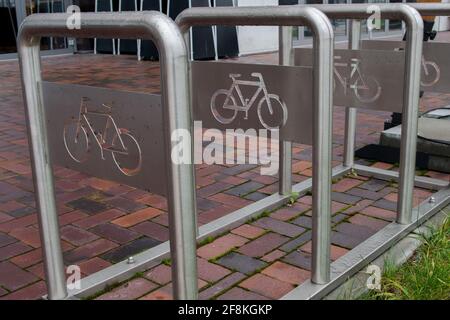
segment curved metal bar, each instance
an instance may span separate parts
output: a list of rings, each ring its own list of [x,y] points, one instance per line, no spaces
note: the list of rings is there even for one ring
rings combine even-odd
[[[445,16],[450,15],[450,3],[407,3],[407,4],[415,9],[423,16]]]
[[[48,290],[48,298],[53,299],[62,299],[67,296],[67,292],[60,240],[57,211],[54,194],[54,183],[52,173],[52,166],[47,138],[48,134],[45,122],[45,110],[40,84],[41,79],[40,52],[40,40],[42,36],[89,38],[137,38],[153,40],[160,51],[162,75],[161,79],[164,110],[166,158],[168,165],[168,196],[171,239],[170,243],[173,261],[172,276],[174,288],[174,298],[179,299],[195,299],[197,295],[196,247],[194,219],[195,215],[195,185],[193,165],[176,165],[171,159],[171,133],[177,129],[184,129],[191,132],[192,123],[187,72],[187,53],[183,38],[174,22],[160,12],[141,12],[137,13],[82,13],[81,28],[70,30],[66,24],[70,18],[70,14],[38,14],[27,17],[21,25],[18,40],[18,47],[26,112],[34,179],[40,222]]]
[[[420,94],[420,80],[421,74],[420,63],[422,55],[423,45],[423,21],[419,13],[409,5],[401,4],[396,5],[379,5],[381,16],[388,19],[402,19],[405,23],[408,30],[406,46],[406,52],[404,99],[404,106],[402,115],[403,119],[402,138],[401,144],[400,167],[399,196],[397,215],[397,222],[401,224],[410,224],[412,219],[413,197],[417,142],[418,118]],[[347,6],[338,6],[334,7],[329,5],[324,5],[319,9],[332,18],[368,18],[371,13],[367,13],[369,5],[362,5]]]
[[[420,81],[421,71],[420,67],[423,48],[423,21],[418,11],[408,4],[363,4],[341,5],[338,4],[334,5],[307,5],[317,8],[330,18],[337,19],[368,19],[373,13],[368,9],[375,5],[379,8],[381,17],[387,19],[400,19],[404,21],[409,31],[407,36],[406,49],[406,65],[404,95],[403,120],[402,138],[401,145],[399,194],[397,222],[401,224],[407,224],[411,223],[412,216],[414,183],[416,159],[418,121],[420,85]],[[442,9],[443,5],[437,5],[434,11],[423,11],[423,14],[428,14],[433,12],[437,12],[437,8]],[[448,9],[448,5],[444,6]]]
[[[314,35],[314,82],[313,86],[314,120],[313,138],[314,143],[313,160],[313,193],[314,197],[312,206],[313,212],[313,246],[312,269],[312,282],[322,284],[327,283],[330,279],[331,198],[331,179],[332,173],[331,169],[332,151],[332,96],[334,37],[332,26],[326,16],[315,8],[298,6],[281,6],[279,7],[244,7],[194,8],[186,9],[177,17],[176,21],[183,33],[187,33],[190,27],[204,25],[234,25],[283,26],[294,26],[305,25],[310,27]]]

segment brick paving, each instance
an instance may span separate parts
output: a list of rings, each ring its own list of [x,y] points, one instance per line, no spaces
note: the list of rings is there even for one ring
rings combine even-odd
[[[277,299],[309,278],[311,258],[311,196],[306,195],[292,205],[283,207],[256,220],[239,226],[198,249],[200,299]],[[54,172],[65,265],[79,264],[84,277],[137,253],[168,240],[167,201],[162,197],[116,183],[95,178],[62,167],[55,167]],[[18,65],[16,61],[0,63],[0,299],[36,299],[46,293],[42,259],[30,164]],[[333,184],[333,206],[332,261],[337,259],[394,219],[397,196],[396,185],[359,176],[347,176]],[[136,61],[134,57],[122,56],[118,57],[86,55],[43,58],[44,79],[49,81],[97,86],[140,92],[159,93],[159,67],[157,63]],[[259,177],[259,168],[253,165],[240,166],[198,165],[196,169],[198,195],[199,223],[205,224],[277,191],[277,177]],[[159,264],[115,288],[100,295],[96,299],[172,299],[170,266]],[[358,147],[377,142],[385,120],[390,116],[386,113],[362,110],[358,115],[358,133],[356,141]],[[311,177],[311,147],[297,144],[294,146],[293,181],[300,182]],[[336,108],[334,115],[334,166],[342,160],[344,132],[344,109]],[[450,95],[428,93],[422,101],[422,110],[450,105]],[[264,54],[239,59],[245,62],[276,63],[276,54]],[[414,196],[416,205],[431,194],[427,190],[416,189]],[[449,180],[450,175],[427,171],[427,176]],[[381,163],[371,163],[376,167],[390,169],[392,165]]]

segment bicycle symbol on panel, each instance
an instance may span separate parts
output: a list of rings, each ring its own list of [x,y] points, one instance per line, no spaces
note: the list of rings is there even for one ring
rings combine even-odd
[[[251,76],[258,79],[256,81],[246,80],[237,80],[243,75],[237,74],[230,74],[229,77],[233,80],[230,89],[220,89],[214,93],[211,99],[211,110],[216,120],[223,124],[228,124],[232,122],[236,119],[238,112],[245,112],[244,120],[247,120],[249,111],[253,106],[262,92],[263,96],[259,101],[257,111],[259,120],[264,127],[269,130],[274,130],[279,129],[286,124],[288,117],[288,111],[284,102],[282,102],[278,95],[270,94],[267,89],[262,73],[252,73]],[[257,87],[256,91],[251,99],[244,98],[241,88],[243,86]],[[236,99],[236,93],[239,100]]]
[[[140,145],[128,129],[118,127],[112,115],[112,107],[102,103],[102,106],[107,111],[89,111],[87,104],[88,98],[82,97],[78,119],[71,119],[64,127],[64,131],[63,136],[66,149],[70,157],[75,161],[79,163],[83,163],[88,159],[91,141],[91,135],[99,148],[101,153],[101,159],[106,161],[105,152],[110,152],[114,162],[118,169],[126,176],[134,176],[138,174],[141,169],[142,161],[142,155]],[[94,118],[105,119],[106,121],[103,131],[95,129],[92,125],[90,120]]]
[[[422,66],[421,81],[421,86],[426,87],[431,87],[438,83],[441,78],[441,71],[437,63],[433,61],[429,61],[425,59],[425,56],[422,56],[421,62]],[[394,50],[398,51],[402,51],[405,49],[401,48],[397,48]]]
[[[336,90],[336,78],[344,89],[344,94],[347,95],[349,88],[352,89],[355,95],[360,102],[365,103],[370,103],[374,102],[379,99],[381,95],[382,89],[378,82],[375,78],[371,77],[365,77],[362,73],[360,69],[360,59],[351,59],[350,68],[351,68],[350,79],[345,78],[347,77],[342,76],[338,69],[339,68],[348,68],[350,64],[346,63],[338,63],[340,62],[334,64],[334,72],[335,76],[334,87]],[[340,56],[336,56],[335,59],[336,61],[342,58]],[[353,79],[356,79],[351,83],[347,83]]]
[[[427,61],[423,55],[422,57],[422,70],[423,70],[421,78],[421,85],[425,87],[430,87],[434,85],[438,82],[439,82],[441,76],[441,72],[439,66],[433,61]]]

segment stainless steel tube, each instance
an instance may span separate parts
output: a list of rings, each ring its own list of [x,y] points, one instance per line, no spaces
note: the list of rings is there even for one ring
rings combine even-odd
[[[288,141],[279,141],[279,193],[282,195],[286,195],[291,194],[292,190],[292,142]],[[279,27],[279,64],[283,66],[294,66],[293,55],[293,27],[289,26],[287,27]]]
[[[406,54],[403,120],[402,140],[401,145],[400,168],[399,197],[397,222],[401,224],[407,224],[411,222],[413,202],[413,195],[416,159],[415,159],[417,139],[419,100],[421,68],[421,60],[423,48],[423,21],[418,11],[409,5],[403,4],[376,4],[380,10],[381,18],[388,19],[398,19],[404,21],[408,30],[408,34],[405,53]],[[368,9],[372,4],[353,4],[351,5],[307,5],[310,7],[318,8],[330,18],[337,19],[366,19],[370,17],[371,13]],[[430,10],[425,13],[428,14],[435,12]],[[442,6],[436,6],[436,11]]]
[[[449,16],[450,14],[450,3],[408,3],[406,4],[410,6],[417,10],[421,15],[426,16]]]
[[[356,130],[357,108],[346,108],[345,123],[344,153],[344,165],[348,167],[353,167],[354,165],[355,148]],[[349,46],[348,46],[350,50],[357,50],[360,48],[361,32],[361,24],[360,20],[350,20],[349,37]]]
[[[193,165],[176,165],[171,159],[171,134],[175,129],[192,130],[192,118],[190,104],[187,69],[187,52],[181,33],[171,19],[157,12],[125,13],[83,13],[81,17],[81,28],[71,30],[66,27],[70,14],[38,14],[27,17],[21,26],[18,38],[18,46],[27,119],[35,187],[41,228],[40,228],[49,295],[49,299],[63,299],[67,294],[59,234],[51,162],[47,137],[48,133],[45,121],[45,109],[40,85],[41,73],[39,50],[40,38],[44,36],[81,38],[119,38],[148,39],[154,41],[160,52],[162,74],[161,79],[164,110],[166,157],[168,165],[168,193],[171,245],[173,264],[172,272],[175,299],[195,299],[197,295],[196,244],[194,223],[195,211],[195,186]]]
[[[333,66],[334,34],[331,24],[324,14],[312,7],[294,6],[280,6],[278,7],[247,7],[233,8],[229,7],[211,8],[195,8],[187,9],[178,16],[176,21],[184,33],[188,31],[190,27],[197,25],[234,25],[295,26],[306,25],[314,32],[314,90],[313,96],[314,106],[314,122],[313,137],[314,141],[313,162],[313,238],[312,281],[321,284],[327,283],[330,278],[331,190],[332,132],[332,86]]]

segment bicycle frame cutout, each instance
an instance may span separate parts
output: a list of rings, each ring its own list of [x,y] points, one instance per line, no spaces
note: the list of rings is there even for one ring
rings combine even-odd
[[[361,60],[356,58],[352,58],[350,64],[346,63],[334,62],[334,72],[335,76],[334,83],[334,88],[336,91],[336,79],[343,88],[345,97],[348,93],[348,89],[352,89],[358,101],[365,103],[372,103],[378,100],[382,93],[382,89],[379,83],[375,78],[370,76],[366,77],[361,73],[360,66]],[[350,76],[349,80],[340,73],[338,68],[348,68],[349,66],[351,69]],[[335,60],[340,60],[342,56],[335,56]],[[354,83],[348,83],[356,77]],[[372,94],[372,89],[374,91]]]
[[[92,136],[100,151],[102,161],[106,159],[105,152],[110,152],[113,160],[118,169],[126,176],[135,176],[140,172],[142,164],[142,153],[141,148],[138,142],[128,129],[118,127],[112,115],[112,107],[102,103],[102,107],[108,110],[104,112],[98,111],[90,111],[87,104],[88,98],[82,97],[78,119],[71,119],[65,124],[63,134],[64,144],[67,152],[73,161],[80,163],[86,162],[89,157],[91,142],[90,136]],[[96,130],[90,122],[91,118],[102,118],[106,119],[105,125],[103,130]],[[131,166],[129,160],[133,160]]]
[[[213,115],[217,121],[223,124],[229,124],[236,119],[238,112],[245,112],[244,120],[248,120],[248,113],[255,103],[260,94],[263,93],[263,97],[259,100],[257,112],[260,123],[268,130],[278,130],[286,124],[288,117],[288,110],[286,104],[282,101],[278,95],[269,93],[262,74],[260,73],[253,73],[250,75],[258,80],[253,81],[249,80],[237,80],[243,76],[240,74],[228,74],[232,82],[230,89],[220,89],[215,92],[211,99],[211,110]],[[281,106],[281,121],[274,124],[269,124],[269,121],[264,120],[263,116],[265,109],[262,108],[266,105],[270,116],[273,116],[275,112],[274,106],[278,106],[279,110]],[[258,87],[251,99],[245,98],[241,90],[241,86],[254,87]],[[220,96],[224,96],[224,102],[219,104],[223,110],[231,110],[231,116],[220,114],[218,107],[218,99]],[[235,95],[236,93],[241,105],[238,105]]]

